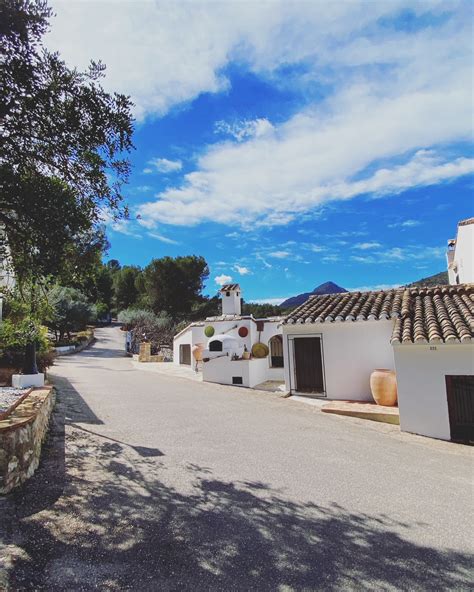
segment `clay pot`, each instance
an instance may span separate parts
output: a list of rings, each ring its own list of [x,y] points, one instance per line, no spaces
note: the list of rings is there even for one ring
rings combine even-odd
[[[268,356],[269,352],[269,347],[264,344],[260,342],[256,342],[252,347],[251,352],[253,357],[256,358],[264,358]]]
[[[396,375],[394,371],[386,369],[375,369],[370,376],[370,386],[373,398],[378,405],[387,406],[395,406],[397,403],[397,388]]]
[[[204,344],[200,343],[196,343],[192,348],[192,354],[196,362],[201,361],[202,361],[202,357],[203,351],[205,348]]]
[[[247,360],[251,359],[250,358],[250,354],[251,356],[250,352],[246,351],[244,351],[242,355],[242,359]]]

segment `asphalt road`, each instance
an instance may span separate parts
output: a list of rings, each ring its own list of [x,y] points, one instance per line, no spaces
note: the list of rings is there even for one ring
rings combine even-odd
[[[321,414],[318,408],[284,399],[277,395],[196,382],[135,369],[129,359],[122,357],[122,335],[116,327],[97,330],[98,344],[80,354],[62,358],[51,373],[60,391],[52,430],[40,469],[23,490],[2,501],[3,541],[9,554],[3,565],[8,574],[11,590],[167,590],[430,590],[469,590],[472,583],[473,459],[472,448],[401,434],[396,427]]]

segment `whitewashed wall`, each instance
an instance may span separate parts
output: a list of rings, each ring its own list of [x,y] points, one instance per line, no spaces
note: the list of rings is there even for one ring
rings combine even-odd
[[[458,226],[458,231],[456,239],[456,247],[452,256],[448,250],[448,265],[451,256],[453,259],[453,264],[457,267],[456,272],[448,267],[449,283],[454,284],[458,283],[463,284],[474,283],[474,224],[468,224],[464,226]],[[459,282],[456,281],[456,277],[459,278]]]
[[[369,382],[371,372],[377,368],[394,369],[393,349],[390,343],[393,326],[393,320],[382,320],[378,321],[365,321],[301,324],[284,325],[284,338],[285,378],[286,388],[294,390],[294,365],[291,353],[288,348],[288,335],[322,335],[323,360],[326,392],[327,399],[348,400],[363,400],[372,401]]]
[[[235,321],[204,321],[202,326],[191,326],[174,338],[173,349],[173,357],[174,363],[179,364],[179,355],[180,345],[185,344],[192,346],[198,343],[202,343],[207,347],[209,339],[203,333],[208,324],[214,327],[216,335],[224,333],[238,338],[240,342],[246,346],[248,351],[251,351],[252,345],[259,340],[267,345],[272,336],[282,333],[282,325],[278,322],[266,322],[260,335],[256,328],[256,323],[247,318]],[[252,367],[249,383],[253,386],[267,380],[284,380],[284,368],[270,368],[270,355]],[[210,361],[205,364],[207,371],[203,373],[203,380],[225,384],[231,384],[231,377],[222,373],[225,367],[227,371],[235,370],[234,366],[229,367],[224,364],[216,366],[215,371],[210,369],[215,361]],[[248,336],[242,339],[238,334],[239,327],[248,327]],[[245,360],[244,365],[249,363]],[[259,373],[254,375],[251,373]]]
[[[436,346],[408,344],[394,346],[394,353],[396,366],[401,430],[446,440],[450,440],[450,430],[445,375],[474,375],[474,344],[441,344]]]
[[[459,283],[474,283],[474,224],[469,225],[459,226],[458,230],[454,260],[457,267],[457,274],[459,278]]]
[[[268,379],[268,363],[267,359],[238,360],[232,361],[229,357],[225,356],[208,361],[203,364],[203,380],[209,382],[213,382],[221,384],[233,384],[232,377],[242,377],[242,386],[252,388]]]

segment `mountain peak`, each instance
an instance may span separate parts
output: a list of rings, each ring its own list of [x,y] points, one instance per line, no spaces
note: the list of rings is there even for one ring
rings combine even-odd
[[[328,281],[321,284],[314,289],[312,293],[315,294],[321,294],[342,293],[347,292],[347,290],[339,286],[332,281]]]
[[[298,306],[302,304],[307,301],[310,296],[317,295],[339,293],[347,292],[347,290],[339,286],[332,281],[328,281],[318,286],[311,292],[303,293],[285,300],[280,306],[283,308],[293,308]]]

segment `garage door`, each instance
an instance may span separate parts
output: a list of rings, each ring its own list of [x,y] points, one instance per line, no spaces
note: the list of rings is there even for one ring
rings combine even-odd
[[[306,337],[304,338],[294,338],[294,352],[296,391],[301,393],[324,394],[323,368],[321,344],[320,337]]]
[[[180,347],[180,364],[187,365],[191,365],[191,346],[188,344],[181,344]]]
[[[474,376],[453,376],[446,376],[447,395],[451,435],[451,439],[457,441],[469,442],[474,444]]]

